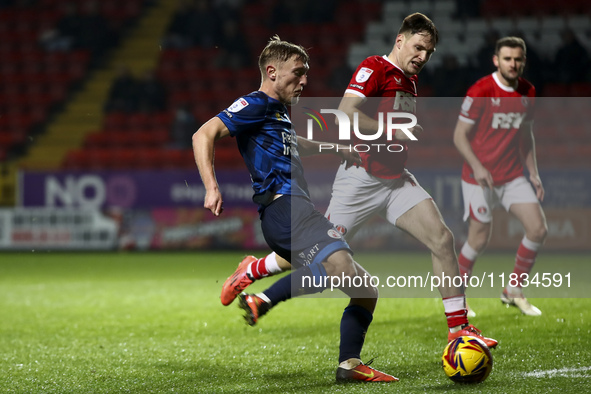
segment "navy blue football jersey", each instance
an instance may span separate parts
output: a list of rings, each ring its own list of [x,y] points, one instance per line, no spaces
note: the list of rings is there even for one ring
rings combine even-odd
[[[252,186],[254,191],[253,201],[259,205],[259,212],[271,202],[274,195],[279,194],[309,197],[308,187],[304,178],[303,167],[297,149],[297,137],[294,131],[285,105],[260,91],[256,91],[238,99],[229,107],[217,115],[230,131],[230,135],[236,138],[239,150],[251,175]]]

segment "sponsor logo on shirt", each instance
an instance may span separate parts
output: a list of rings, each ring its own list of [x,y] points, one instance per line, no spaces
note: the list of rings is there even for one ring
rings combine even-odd
[[[243,98],[241,98],[237,100],[228,108],[228,111],[234,113],[238,112],[250,104]]]
[[[315,244],[314,246],[310,248],[307,252],[305,251],[299,253],[299,257],[303,259],[304,260],[304,264],[307,265],[311,264],[316,255],[319,251],[319,244]]]
[[[350,84],[349,86],[353,88],[359,89],[360,90],[364,90],[364,87],[360,85],[356,84]]]
[[[416,113],[416,97],[410,93],[399,91],[397,91],[393,108],[395,110],[400,110],[412,113]]]
[[[283,154],[286,156],[292,155],[292,154],[297,156],[298,155],[297,148],[296,135],[285,132],[281,132],[282,136],[283,150]]]
[[[356,82],[361,83],[363,83],[367,81],[373,72],[373,70],[369,68],[365,67],[362,67],[357,73],[355,78]]]
[[[495,113],[493,114],[491,127],[494,129],[506,129],[515,128],[515,129],[519,128],[526,115],[525,113],[520,113],[513,112],[509,113]]]

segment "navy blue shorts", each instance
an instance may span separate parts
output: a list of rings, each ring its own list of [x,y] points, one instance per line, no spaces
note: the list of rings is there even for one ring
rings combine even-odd
[[[267,243],[277,254],[290,262],[295,268],[325,261],[330,255],[339,250],[347,250],[352,254],[350,247],[335,228],[333,224],[319,212],[315,210],[314,205],[307,199],[303,197],[285,195],[276,199],[263,210],[261,217],[261,222],[263,234]]]

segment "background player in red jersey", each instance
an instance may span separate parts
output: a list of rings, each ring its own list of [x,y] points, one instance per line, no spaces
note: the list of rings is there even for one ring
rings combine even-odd
[[[523,40],[517,37],[505,37],[497,41],[493,61],[498,71],[477,81],[467,92],[454,133],[454,143],[465,160],[462,173],[462,186],[465,208],[464,219],[469,221],[468,238],[461,251],[459,259],[461,273],[470,276],[476,258],[486,247],[490,238],[492,226],[492,210],[500,204],[520,221],[526,230],[517,252],[513,273],[516,280],[510,281],[501,296],[502,302],[518,307],[524,314],[532,316],[541,315],[541,311],[527,301],[522,292],[522,283],[534,265],[536,256],[547,235],[547,225],[540,203],[544,197],[544,189],[538,172],[532,128],[532,111],[535,95],[535,87],[522,77],[526,58],[526,46]],[[533,189],[524,176],[524,164],[527,168]]]
[[[453,236],[429,194],[420,186],[415,178],[405,167],[409,136],[398,128],[395,133],[396,142],[405,148],[400,152],[389,152],[385,149],[361,153],[362,165],[358,167],[348,167],[345,162],[339,167],[333,186],[332,197],[325,216],[350,239],[365,222],[375,214],[379,214],[397,227],[412,235],[431,250],[434,276],[460,276]],[[438,41],[438,32],[432,21],[423,14],[415,13],[405,18],[398,33],[392,50],[389,55],[368,57],[359,65],[346,90],[339,108],[353,120],[353,114],[357,113],[359,130],[366,134],[374,134],[381,126],[373,113],[399,111],[415,113],[415,104],[417,75],[430,58]],[[455,287],[448,283],[439,288],[442,298],[449,328],[448,341],[462,335],[478,336],[491,348],[497,345],[497,340],[483,337],[478,329],[469,324],[463,287]],[[222,301],[225,305],[254,280],[269,272],[265,265],[277,266],[276,257],[272,254],[263,259],[248,257],[242,262],[235,273],[226,282],[222,291]],[[368,97],[384,98],[377,110],[364,107]],[[416,125],[410,132],[417,136],[423,129]]]

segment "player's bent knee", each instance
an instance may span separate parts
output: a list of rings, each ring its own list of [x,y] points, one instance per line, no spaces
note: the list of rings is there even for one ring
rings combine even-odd
[[[527,238],[530,239],[535,242],[542,243],[544,242],[547,236],[548,230],[546,225],[541,225],[536,228],[529,234],[527,234]]]
[[[479,253],[485,250],[488,245],[489,239],[488,233],[484,234],[469,234],[468,236],[469,244],[473,249]]]
[[[378,287],[370,286],[368,288],[368,298],[373,300],[374,307],[376,303],[377,305],[377,300],[379,297],[379,290],[376,288]]]
[[[359,276],[350,283],[345,280],[344,285],[340,287],[343,292],[348,295],[353,299],[360,299],[365,300],[364,305],[375,307],[377,303],[377,299],[379,298],[379,292],[376,287],[371,285],[368,281],[365,281]]]
[[[431,247],[432,252],[437,254],[444,252],[448,252],[454,248],[454,238],[453,234],[446,225],[436,230],[436,234],[434,238],[433,244]]]
[[[355,266],[355,263],[351,255],[348,251],[342,250],[334,253],[330,256],[325,263],[326,271],[329,276],[341,275],[345,276],[349,276],[353,277],[357,274],[357,270]]]

